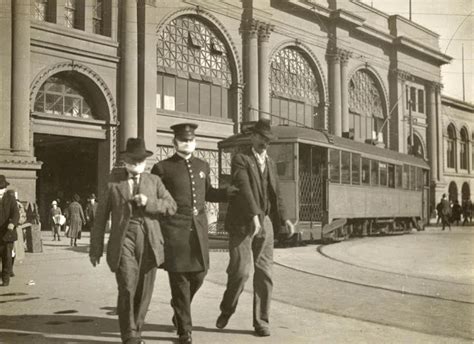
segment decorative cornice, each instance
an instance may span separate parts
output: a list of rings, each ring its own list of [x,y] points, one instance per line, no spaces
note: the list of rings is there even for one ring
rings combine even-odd
[[[68,61],[55,64],[44,69],[36,76],[31,84],[30,91],[30,113],[34,113],[34,105],[37,93],[45,81],[52,76],[60,72],[67,71],[74,71],[86,76],[94,82],[102,92],[107,104],[110,116],[106,120],[114,125],[118,121],[117,114],[117,106],[111,91],[104,80],[97,73],[87,66],[73,61]]]
[[[449,56],[439,51],[415,41],[410,38],[403,36],[397,36],[393,41],[393,45],[405,48],[409,48],[414,50],[437,61],[441,65],[449,63],[452,61],[452,57]]]

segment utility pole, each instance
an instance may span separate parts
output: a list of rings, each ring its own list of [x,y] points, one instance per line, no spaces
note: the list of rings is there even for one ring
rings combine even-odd
[[[464,46],[462,43],[462,84],[463,98],[464,103],[465,101],[465,80],[464,63]]]
[[[411,22],[412,18],[412,2],[413,1],[409,0],[409,19]]]
[[[410,154],[414,155],[414,149],[413,144],[414,146],[413,127],[412,106],[412,101],[411,99],[408,101],[409,107],[409,149],[408,154]]]

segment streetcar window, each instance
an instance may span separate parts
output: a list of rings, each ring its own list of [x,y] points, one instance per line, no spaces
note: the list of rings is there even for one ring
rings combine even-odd
[[[293,144],[271,144],[268,149],[268,153],[272,158],[275,162],[277,170],[278,175],[280,179],[293,180],[294,178],[294,159]]]
[[[341,154],[341,182],[344,184],[350,184],[351,171],[350,170],[351,165],[350,158],[350,152],[342,151]]]
[[[410,190],[415,190],[416,188],[416,179],[415,168],[414,166],[410,166],[409,169],[409,178],[410,184],[409,182],[410,188]]]
[[[362,158],[362,183],[365,184],[370,184],[370,160],[366,158]]]
[[[403,165],[403,187],[404,189],[408,189],[409,187],[409,166],[407,165]]]
[[[387,164],[382,162],[379,163],[380,181],[380,186],[387,186]]]
[[[374,186],[378,186],[379,182],[379,173],[378,175],[379,162],[377,161],[372,160],[371,163],[371,185]]]
[[[361,158],[359,154],[356,154],[352,153],[352,158],[351,162],[352,166],[352,184],[355,185],[360,185],[360,163]]]
[[[423,190],[424,182],[423,174],[423,170],[421,168],[417,168],[417,181],[418,179],[417,188],[419,190]]]
[[[340,181],[340,169],[339,171],[340,165],[340,151],[332,149],[329,149],[329,178],[331,182],[339,183]]]
[[[395,167],[393,164],[389,164],[388,167],[388,187],[391,188],[395,188]]]
[[[424,184],[425,186],[429,186],[430,185],[429,176],[429,171],[427,170],[423,170],[423,174]]]
[[[402,166],[400,165],[395,165],[395,172],[396,188],[402,188],[403,181]]]

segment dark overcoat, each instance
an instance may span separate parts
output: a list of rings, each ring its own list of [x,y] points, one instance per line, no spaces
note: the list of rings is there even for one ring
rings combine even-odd
[[[6,191],[3,196],[1,204],[3,209],[0,212],[0,244],[3,244],[2,238],[3,238],[8,229],[8,225],[12,224],[16,227],[18,224],[19,218],[20,216],[19,211],[14,193]]]
[[[216,189],[212,187],[210,179],[210,168],[208,162],[192,156],[188,161],[176,154],[171,157],[154,165],[152,173],[160,176],[163,182],[177,203],[177,211],[175,215],[164,219],[161,221],[165,243],[165,260],[164,267],[167,271],[178,272],[187,272],[207,270],[209,266],[208,231],[208,222],[205,210],[205,202],[223,202],[227,200],[227,195],[225,189]]]
[[[239,189],[237,195],[230,199],[225,222],[225,230],[230,233],[250,234],[254,231],[252,218],[257,214],[260,219],[260,223],[263,223],[264,211],[262,206],[263,202],[264,192],[258,165],[255,157],[251,149],[245,151],[237,154],[233,157],[231,166],[232,184]],[[275,234],[282,232],[281,229],[287,216],[281,195],[280,190],[278,177],[274,161],[267,155],[267,166],[269,174],[269,191],[268,196],[271,203],[271,212],[269,216],[272,222]]]
[[[93,228],[91,232],[91,242],[89,255],[93,257],[102,257],[104,246],[104,236],[107,221],[111,213],[111,230],[109,240],[107,247],[107,262],[110,268],[114,272],[117,270],[121,256],[122,246],[132,212],[131,194],[128,179],[128,173],[123,167],[112,171],[106,190],[100,199]],[[164,260],[163,243],[163,238],[159,222],[159,218],[160,214],[174,214],[176,210],[176,204],[159,177],[146,173],[140,174],[139,193],[144,194],[148,199],[144,211],[145,215],[144,219],[144,223],[147,230],[149,242],[155,257],[158,266],[162,264]]]

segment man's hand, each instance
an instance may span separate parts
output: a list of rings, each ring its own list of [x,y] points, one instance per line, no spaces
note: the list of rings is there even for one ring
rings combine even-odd
[[[13,231],[15,229],[15,225],[13,223],[9,223],[7,227],[8,230]]]
[[[145,195],[140,193],[134,196],[133,199],[137,205],[138,206],[146,206],[147,200],[149,199]]]
[[[89,259],[90,257],[90,261],[94,268],[95,267],[96,267],[97,264],[100,264],[100,257],[90,256]]]
[[[287,219],[285,222],[286,232],[287,230],[288,236],[289,237],[291,237],[295,232],[295,227],[293,223],[289,220]]]
[[[229,199],[235,196],[236,196],[239,191],[240,190],[236,187],[232,185],[228,187],[227,187],[226,191],[227,195],[227,199],[228,197]]]
[[[252,237],[255,237],[261,230],[262,229],[258,215],[255,215],[252,220],[253,220],[254,230]]]

